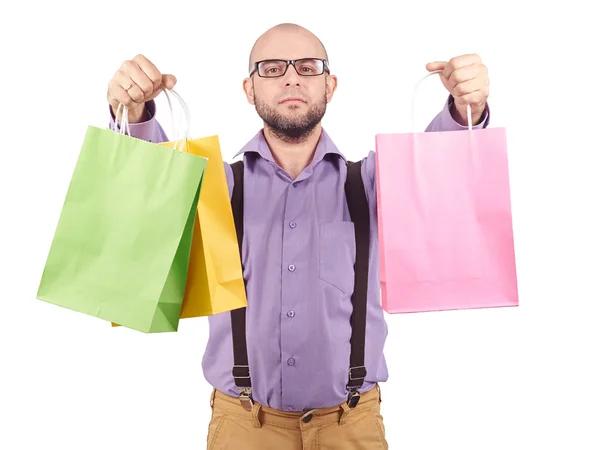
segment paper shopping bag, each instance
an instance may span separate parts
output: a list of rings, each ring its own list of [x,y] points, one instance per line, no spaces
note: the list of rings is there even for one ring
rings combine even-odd
[[[236,233],[219,141],[217,136],[210,136],[186,141],[184,151],[203,157],[208,160],[195,218],[187,281],[181,314],[181,318],[189,318],[213,315],[248,306]],[[158,144],[170,147],[174,146],[172,142]]]
[[[187,141],[186,151],[198,156],[205,157],[208,161],[198,204],[198,211],[194,223],[194,230],[187,282],[181,317],[185,318],[214,315],[247,306],[245,286],[236,232],[218,136],[211,136]]]
[[[518,296],[510,195],[506,135],[505,128],[495,128],[478,130],[470,128],[459,131],[380,134],[376,136],[376,173],[382,300],[383,309],[389,313],[398,313],[517,306]]]
[[[38,299],[147,333],[177,331],[184,297],[195,217],[207,160],[189,153],[136,139],[109,129],[101,129],[90,126],[87,131],[66,197],[38,290]]]

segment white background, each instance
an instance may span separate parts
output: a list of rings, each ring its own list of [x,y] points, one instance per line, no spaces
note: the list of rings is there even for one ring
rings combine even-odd
[[[519,308],[390,316],[386,354],[391,376],[383,386],[383,412],[390,449],[600,449],[600,314],[600,185],[597,129],[599,121],[598,37],[593,13],[579,1],[547,2],[436,1],[342,3],[309,1],[197,2],[172,0],[167,2],[135,1],[71,2],[11,2],[1,7],[1,82],[2,86],[0,188],[0,449],[205,449],[210,389],[203,377],[200,364],[208,333],[207,318],[183,320],[178,333],[146,335],[36,300],[35,295],[86,126],[108,124],[106,84],[123,61],[141,53],[180,79],[176,89],[191,106],[194,136],[218,134],[227,161],[254,135],[262,123],[241,92],[250,49],[258,35],[279,22],[296,22],[315,32],[325,44],[340,84],[323,124],[340,149],[350,158],[360,158],[373,148],[375,133],[410,130],[410,95],[427,62],[474,52],[481,55],[490,72],[492,126],[507,129],[520,301]],[[447,94],[436,76],[421,85],[417,124],[422,130],[442,107]],[[163,96],[157,99],[160,118],[170,134]]]

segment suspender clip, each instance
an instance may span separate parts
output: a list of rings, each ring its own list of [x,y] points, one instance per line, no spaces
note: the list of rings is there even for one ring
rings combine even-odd
[[[242,405],[247,411],[251,412],[253,408],[254,402],[252,398],[252,388],[242,388],[240,394],[239,399]]]
[[[347,403],[350,408],[355,408],[359,402],[360,400],[360,393],[356,390],[354,390],[349,393]]]

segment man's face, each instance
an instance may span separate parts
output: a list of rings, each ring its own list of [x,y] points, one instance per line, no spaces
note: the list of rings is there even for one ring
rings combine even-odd
[[[254,104],[258,114],[277,136],[285,141],[294,142],[303,141],[320,122],[325,113],[327,105],[335,89],[335,78],[326,71],[320,76],[301,76],[290,63],[284,76],[271,78],[262,77],[255,71],[244,83],[249,103]],[[252,58],[252,62],[274,59],[289,60],[307,58],[325,59],[326,55],[318,39],[307,33],[278,31],[266,36],[258,43]],[[302,73],[310,73],[308,66],[303,69],[299,63],[296,68]],[[277,69],[270,70],[276,73]]]

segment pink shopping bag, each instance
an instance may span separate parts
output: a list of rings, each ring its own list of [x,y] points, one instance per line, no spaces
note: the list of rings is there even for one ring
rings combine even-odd
[[[376,135],[376,159],[378,214],[382,297],[382,306],[387,313],[399,313],[518,306],[518,297],[505,128],[474,130],[470,127],[463,131],[384,134]]]

